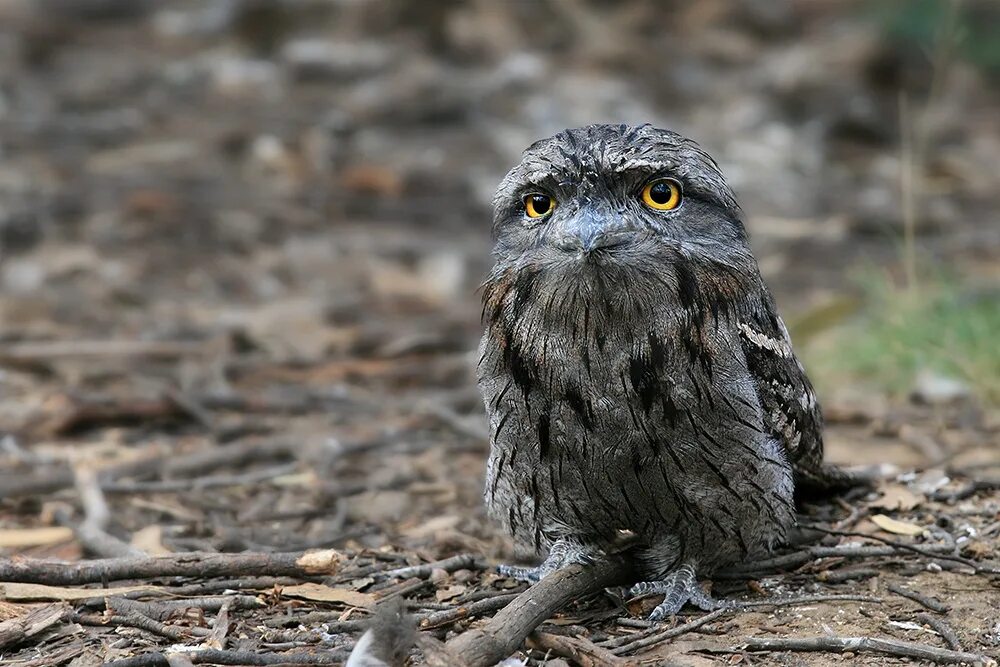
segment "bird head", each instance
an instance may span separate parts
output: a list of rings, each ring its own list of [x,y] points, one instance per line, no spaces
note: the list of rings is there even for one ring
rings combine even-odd
[[[690,139],[651,126],[595,125],[565,131],[531,145],[502,181],[494,199],[494,223],[495,251],[500,269],[525,269],[558,278],[623,277],[661,273],[672,263],[704,260],[756,269],[734,195],[713,159]]]

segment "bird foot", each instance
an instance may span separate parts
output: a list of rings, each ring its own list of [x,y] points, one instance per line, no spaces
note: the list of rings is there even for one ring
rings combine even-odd
[[[693,565],[686,563],[667,574],[663,580],[642,582],[633,585],[627,593],[632,597],[642,597],[655,594],[665,594],[664,600],[649,614],[649,620],[658,621],[678,613],[687,602],[703,610],[710,611],[733,604],[727,601],[715,600],[703,590],[697,581]]]
[[[557,570],[572,564],[587,564],[594,560],[593,554],[580,544],[564,540],[559,540],[552,545],[548,555],[543,562],[536,567],[524,567],[501,564],[497,566],[498,573],[502,576],[532,583],[537,583],[540,579]]]

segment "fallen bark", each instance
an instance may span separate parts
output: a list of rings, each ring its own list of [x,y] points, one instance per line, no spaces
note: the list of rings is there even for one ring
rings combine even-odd
[[[39,607],[22,616],[17,617],[0,622],[0,650],[17,645],[39,634],[68,618],[72,610],[66,602]]]

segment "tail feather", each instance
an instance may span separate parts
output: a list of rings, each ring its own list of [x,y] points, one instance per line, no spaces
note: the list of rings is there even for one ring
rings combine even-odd
[[[417,636],[416,624],[413,618],[405,613],[404,601],[400,598],[395,598],[377,607],[370,626],[358,641],[347,660],[346,667],[402,667],[416,642]]]
[[[827,463],[823,463],[816,467],[800,467],[795,469],[795,495],[797,500],[815,499],[835,495],[859,488],[873,489],[879,480],[887,477],[887,472],[879,466],[875,466],[857,469],[848,469]]]

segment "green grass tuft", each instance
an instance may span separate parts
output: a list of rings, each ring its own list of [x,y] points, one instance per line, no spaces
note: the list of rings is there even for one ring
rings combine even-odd
[[[871,0],[863,6],[881,28],[884,35],[891,40],[915,45],[926,52],[932,52],[941,27],[949,22],[949,12],[956,11],[954,28],[958,55],[974,65],[995,74],[1000,72],[1000,40],[996,39],[997,26],[1000,21],[1000,4],[992,0],[975,0],[957,4],[952,0]]]
[[[922,286],[919,291],[897,288],[886,278],[867,276],[861,280],[862,307],[858,315],[806,345],[802,355],[820,387],[853,379],[865,381],[898,396],[906,395],[913,389],[916,376],[923,370],[964,381],[974,394],[989,403],[1000,404],[1000,290],[993,288],[975,289],[944,280]]]

